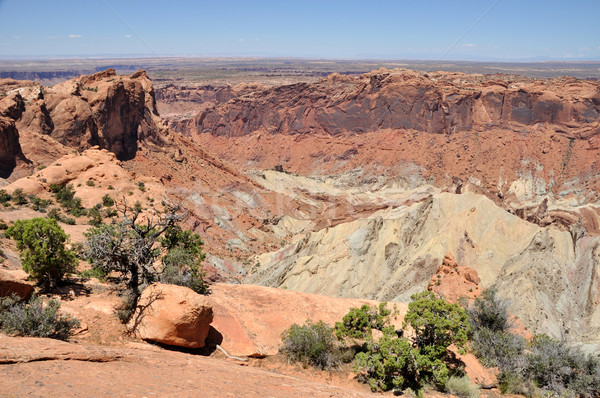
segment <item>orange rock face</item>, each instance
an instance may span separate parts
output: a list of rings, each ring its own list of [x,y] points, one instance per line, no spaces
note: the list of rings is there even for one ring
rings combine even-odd
[[[450,302],[457,302],[461,297],[465,297],[472,299],[478,296],[482,292],[479,286],[480,280],[477,271],[467,266],[460,266],[453,257],[451,253],[447,253],[443,259],[442,263],[438,268],[428,285],[428,290],[432,291],[440,295]]]
[[[205,344],[205,339],[209,331],[209,326],[213,319],[213,310],[205,297],[194,292],[188,288],[174,285],[154,284],[144,290],[138,302],[138,309],[130,321],[129,326],[136,334],[141,339],[153,341],[168,345],[192,348],[202,348]]]
[[[22,271],[10,271],[0,270],[0,297],[9,297],[14,294],[24,300],[29,299],[34,289],[34,285],[26,281],[27,275]]]
[[[22,97],[18,93],[15,93],[0,100],[0,178],[8,178],[17,166],[26,163],[19,140],[19,133],[15,125],[15,121],[20,117],[25,109],[25,105]]]
[[[207,298],[214,312],[214,320],[211,326],[211,333],[207,339],[207,344],[220,344],[230,355],[245,356],[264,356],[277,354],[281,341],[281,333],[293,324],[304,324],[306,320],[318,321],[322,320],[331,326],[342,319],[351,307],[359,307],[363,305],[379,305],[378,301],[329,297],[261,286],[216,284],[211,286],[211,293]],[[399,312],[398,327],[407,309],[407,304],[395,303]]]

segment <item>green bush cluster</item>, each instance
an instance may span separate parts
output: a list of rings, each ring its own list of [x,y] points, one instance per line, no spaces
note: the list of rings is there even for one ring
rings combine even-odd
[[[337,341],[333,329],[322,321],[314,323],[309,320],[303,325],[294,324],[288,329],[282,333],[282,346],[280,350],[289,360],[296,362],[300,362],[306,366],[310,365],[322,369],[330,369],[339,365],[341,358]]]
[[[68,225],[74,225],[76,224],[76,220],[74,218],[63,215],[58,208],[51,208],[47,213],[47,218],[49,219],[53,219],[57,221],[62,222]]]
[[[359,375],[359,379],[369,384],[373,391],[402,390],[409,388],[421,396],[424,386],[432,384],[442,391],[450,377],[460,372],[447,366],[451,359],[448,353],[448,347],[453,344],[460,349],[464,349],[470,330],[467,316],[462,308],[457,304],[451,304],[435,296],[432,292],[425,291],[413,296],[403,323],[403,329],[412,328],[414,335],[410,337],[404,336],[404,331],[396,331],[391,324],[392,311],[386,308],[386,304],[382,303],[377,309],[364,306],[359,309],[351,309],[342,322],[336,323],[336,334],[341,339],[363,339],[364,344],[355,356],[354,367]],[[381,337],[374,339],[371,330],[381,330]]]
[[[78,217],[86,215],[86,209],[82,206],[80,198],[75,197],[75,193],[72,184],[64,185],[52,184],[50,188],[54,195],[57,201],[67,212],[76,217]]]
[[[67,249],[65,245],[68,241],[68,236],[58,224],[55,219],[35,218],[27,220],[17,220],[12,226],[7,229],[6,235],[16,240],[22,262],[23,269],[27,272],[46,289],[53,287],[60,283],[66,273],[73,272],[78,262],[74,252]]]
[[[382,330],[386,327],[390,326],[390,318],[392,311],[388,309],[386,303],[380,303],[379,308],[372,308],[365,304],[359,308],[351,308],[347,314],[343,318],[341,322],[336,322],[335,328],[337,337],[340,339],[346,337],[361,339],[372,337],[372,330]]]
[[[75,328],[79,326],[78,320],[59,313],[60,306],[60,302],[55,300],[49,300],[45,305],[39,297],[34,296],[26,303],[20,303],[17,296],[10,297],[0,298],[0,328],[7,334],[19,336],[45,337],[65,340],[70,336]]]

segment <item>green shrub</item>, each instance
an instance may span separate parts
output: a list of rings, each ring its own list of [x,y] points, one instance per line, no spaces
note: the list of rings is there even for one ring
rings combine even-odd
[[[95,207],[94,207],[88,210],[88,216],[90,217],[89,224],[94,226],[97,227],[102,224],[102,216],[99,210]]]
[[[340,361],[335,337],[332,329],[322,321],[315,323],[308,320],[302,326],[294,324],[282,333],[282,346],[280,350],[289,360],[296,362],[300,362],[306,366],[310,365],[322,369],[329,369],[338,365]]]
[[[95,186],[95,182],[92,180],[87,180],[86,183],[86,185],[91,187],[94,186]]]
[[[114,205],[115,203],[113,199],[107,194],[105,194],[102,198],[102,204],[106,207],[110,207]]]
[[[137,301],[138,297],[131,291],[127,291],[118,307],[116,309],[116,314],[118,318],[122,323],[126,323],[131,317],[134,313],[136,309]]]
[[[463,398],[478,398],[480,395],[480,387],[471,383],[470,379],[466,375],[462,377],[458,377],[454,376],[450,377],[446,383],[445,388],[447,392]]]
[[[95,278],[103,282],[106,280],[107,274],[104,270],[97,268],[92,267],[92,268],[79,272],[78,274],[81,278],[86,279]]]
[[[73,272],[77,263],[75,253],[65,247],[68,237],[55,219],[34,218],[27,220],[18,220],[8,229],[6,235],[16,240],[22,262],[23,269],[28,273],[45,288],[53,287],[60,283],[66,273]]]
[[[7,224],[2,220],[0,220],[0,230],[7,230],[8,228],[8,224]]]
[[[168,252],[162,257],[163,269],[160,279],[164,282],[188,287],[197,292],[202,294],[207,293],[208,287],[204,280],[204,274],[202,271],[201,262],[205,259],[205,255],[202,251],[203,242],[199,235],[187,230],[183,230],[177,225],[166,230],[161,240],[161,246]]]
[[[374,309],[351,309],[342,323],[337,325],[338,336],[366,338],[365,350],[356,354],[354,364],[360,380],[368,383],[373,391],[386,391],[392,389],[398,391],[409,388],[421,395],[424,385],[433,384],[443,391],[448,378],[453,374],[446,364],[451,360],[446,350],[452,343],[461,351],[463,350],[470,330],[466,313],[459,305],[449,303],[435,297],[433,293],[426,291],[412,296],[412,301],[409,305],[409,310],[404,319],[404,327],[410,324],[416,335],[412,340],[399,336],[391,325],[389,312],[383,305],[378,312]],[[377,340],[372,338],[371,329],[380,329],[384,335]]]
[[[71,214],[76,217],[82,216],[86,214],[86,210],[81,203],[81,199],[74,196],[75,194],[72,184],[64,186],[52,184],[50,188],[54,194],[56,199],[61,205],[64,208]]]
[[[46,209],[52,202],[51,200],[47,200],[43,199],[40,198],[35,195],[31,195],[30,194],[29,199],[32,205],[32,209],[38,211],[42,209]]]
[[[12,298],[0,298],[0,327],[6,334],[21,336],[44,337],[59,339],[67,339],[71,334],[74,328],[79,327],[79,321],[68,316],[59,314],[60,302],[55,300],[49,300],[45,305],[39,297],[32,296],[28,303],[19,303],[14,295]]]
[[[348,337],[362,339],[372,336],[372,330],[382,330],[386,327],[390,326],[390,320],[391,310],[387,309],[387,303],[383,302],[376,308],[372,308],[365,304],[360,309],[356,308],[351,308],[347,314],[343,318],[342,322],[336,322],[335,327],[336,335],[340,338]]]
[[[12,202],[16,205],[24,205],[28,203],[28,200],[23,191],[20,187],[17,190],[16,188],[12,195]]]
[[[199,263],[193,254],[181,248],[174,248],[167,253],[163,258],[163,270],[159,280],[165,283],[188,287],[198,293],[202,294],[207,293],[208,287],[204,280],[204,274]]]
[[[2,189],[0,189],[0,204],[5,204],[10,201],[11,201],[12,197],[11,195],[6,192],[6,190]]]
[[[141,192],[145,192],[146,191],[146,187],[144,182],[138,182],[138,188]]]

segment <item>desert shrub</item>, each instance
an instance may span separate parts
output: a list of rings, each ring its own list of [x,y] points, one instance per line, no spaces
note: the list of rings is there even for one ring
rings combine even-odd
[[[7,230],[8,228],[8,224],[7,224],[2,220],[0,220],[0,230]]]
[[[54,194],[57,201],[64,208],[71,214],[76,217],[82,216],[86,214],[86,209],[82,206],[80,198],[75,197],[75,193],[72,184],[64,186],[52,184],[50,188]]]
[[[445,385],[446,392],[453,394],[459,397],[466,398],[478,398],[480,395],[480,387],[471,383],[470,379],[466,376],[459,377],[453,376],[449,378]]]
[[[542,390],[565,396],[573,395],[594,396],[600,396],[600,376],[599,372],[600,362],[597,356],[586,356],[571,348],[564,342],[553,339],[546,335],[536,335],[531,343],[530,351],[526,355],[526,364],[525,375]]]
[[[306,366],[310,365],[322,369],[329,369],[338,365],[340,361],[337,349],[337,342],[332,329],[322,321],[315,323],[308,320],[302,326],[294,324],[282,333],[282,346],[280,350],[289,360],[296,362],[300,362]]]
[[[564,342],[553,339],[545,335],[536,335],[529,345],[523,337],[510,332],[511,323],[507,311],[507,302],[499,299],[494,290],[486,290],[467,310],[473,331],[472,338],[472,349],[484,365],[498,367],[500,371],[498,379],[500,390],[505,393],[535,396],[542,394],[561,396],[600,396],[600,361],[598,356],[585,355],[570,347]]]
[[[23,269],[28,273],[45,288],[53,287],[60,283],[66,273],[73,272],[77,263],[77,259],[74,252],[64,247],[68,240],[68,236],[58,224],[55,219],[34,218],[27,220],[18,220],[8,229],[6,235],[16,240],[22,262]]]
[[[45,305],[39,297],[33,296],[28,303],[19,303],[16,297],[10,298],[0,298],[0,327],[6,334],[21,336],[46,337],[65,340],[70,336],[74,328],[79,327],[79,321],[67,315],[59,314],[60,302],[55,300],[49,300]]]
[[[5,204],[12,200],[12,196],[6,192],[6,190],[2,189],[0,189],[0,204]]]
[[[88,210],[88,217],[90,217],[89,224],[96,227],[100,226],[102,223],[102,216],[98,208],[94,207]]]
[[[134,313],[136,309],[138,297],[137,295],[130,291],[126,291],[121,302],[116,309],[116,314],[118,318],[122,323],[126,323],[131,317]]]
[[[204,294],[209,290],[204,280],[204,274],[201,268],[200,262],[194,254],[182,248],[174,248],[167,253],[163,258],[163,269],[159,280],[165,283],[188,287],[198,293]]]
[[[440,298],[436,298],[433,292],[424,291],[411,297],[412,301],[409,305],[409,310],[404,319],[403,326],[411,325],[416,334],[415,343],[420,352],[432,358],[445,359],[447,347],[453,344],[460,349],[464,348],[470,333],[470,327],[467,315],[462,307],[455,303],[450,303]]]
[[[499,389],[504,394],[519,394],[527,397],[531,397],[540,395],[537,387],[533,381],[527,378],[522,374],[518,372],[505,370],[500,372],[498,376]]]
[[[165,274],[165,281],[174,281],[178,283],[187,283],[198,292],[207,292],[207,287],[202,278],[201,262],[204,258],[200,236],[189,231],[184,231],[177,225],[184,217],[175,213],[179,210],[172,209],[162,214],[155,213],[155,217],[138,221],[141,209],[137,207],[132,208],[125,206],[121,209],[122,221],[112,224],[102,224],[85,234],[87,239],[83,255],[93,267],[101,269],[104,273],[116,272],[120,274],[116,279],[124,283],[135,301],[139,297],[142,287],[156,281],[161,280],[161,276]],[[162,267],[156,265],[162,262]]]
[[[86,183],[86,185],[91,187],[94,186],[95,186],[95,182],[92,180],[87,180]]]
[[[23,191],[23,189],[19,188],[17,190],[16,188],[12,195],[12,202],[16,205],[24,205],[28,203],[28,200]]]
[[[30,201],[32,206],[31,206],[33,210],[39,211],[43,209],[46,209],[52,202],[51,200],[47,200],[43,199],[40,198],[35,195],[30,195],[29,198]]]
[[[354,363],[356,372],[360,374],[360,380],[368,383],[373,391],[384,391],[392,389],[398,391],[409,388],[421,395],[423,387],[428,384],[433,384],[442,391],[452,371],[446,366],[450,359],[447,353],[448,348],[452,343],[460,350],[464,349],[470,330],[466,313],[460,306],[437,298],[430,292],[423,292],[412,296],[412,301],[409,305],[409,310],[405,317],[404,327],[410,325],[415,332],[415,337],[411,339],[401,336],[391,327],[390,313],[383,305],[379,310],[351,309],[342,325],[337,325],[338,336],[360,337],[366,339],[365,350],[356,354]],[[376,341],[368,328],[382,330],[382,336]]]
[[[480,360],[483,365],[490,367],[497,367],[503,370],[509,370],[518,371],[523,369],[524,365],[524,352],[526,348],[526,341],[522,336],[511,333],[494,331],[484,328],[474,331],[471,340],[471,347],[473,352]]]
[[[115,203],[113,199],[107,194],[105,194],[102,198],[102,203],[105,207],[109,207],[114,205]]]
[[[372,391],[387,391],[393,389],[397,391],[410,387],[417,391],[420,389],[421,385],[415,379],[420,364],[414,362],[418,354],[407,338],[400,338],[386,333],[376,341],[372,339],[368,339],[366,345],[366,351],[356,353],[354,364],[354,369],[359,375],[358,380],[369,384]]]
[[[81,278],[86,279],[95,278],[101,281],[105,281],[107,276],[107,275],[103,270],[96,268],[89,268],[91,269],[84,270],[78,273],[78,274]]]
[[[469,317],[469,322],[473,330],[478,330],[484,328],[488,329],[492,331],[504,332],[510,329],[511,324],[507,310],[509,304],[507,300],[502,300],[498,298],[497,293],[495,289],[487,289],[482,292],[481,296],[477,297],[471,306],[466,310]]]
[[[376,308],[372,308],[365,304],[359,308],[351,308],[349,312],[343,317],[342,322],[336,322],[335,327],[336,335],[340,338],[348,337],[360,339],[364,339],[372,335],[372,330],[382,330],[386,327],[390,326],[390,316],[393,312],[387,308],[387,303],[383,302]]]
[[[524,351],[527,343],[523,337],[509,332],[512,325],[507,311],[508,302],[499,298],[495,290],[487,288],[466,310],[469,317],[469,321],[472,331],[472,349],[475,354],[485,366],[496,367],[503,371],[514,373],[521,373],[525,365]]]
[[[138,188],[141,192],[145,192],[146,191],[146,187],[144,182],[138,182]]]

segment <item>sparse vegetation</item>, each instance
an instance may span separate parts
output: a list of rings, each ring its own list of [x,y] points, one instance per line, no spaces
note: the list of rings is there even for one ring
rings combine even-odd
[[[86,185],[91,187],[95,186],[95,182],[92,180],[87,180],[86,183]]]
[[[22,262],[23,269],[33,277],[45,289],[54,287],[60,283],[66,273],[73,272],[77,263],[77,259],[74,252],[66,248],[65,244],[68,242],[68,237],[55,219],[34,218],[27,220],[18,220],[7,230],[6,235],[16,240]]]
[[[499,387],[503,393],[520,394],[530,397],[545,394],[549,396],[574,396],[591,397],[600,395],[600,360],[597,356],[585,355],[570,347],[564,342],[558,341],[545,335],[536,335],[529,345],[524,338],[511,332],[511,323],[507,311],[508,303],[498,298],[494,290],[484,290],[483,294],[468,309],[469,321],[473,329],[472,347],[474,352],[485,366],[495,366],[499,368]]]
[[[59,313],[60,306],[60,302],[55,300],[49,300],[45,305],[40,298],[33,295],[28,303],[20,303],[17,296],[10,297],[0,298],[0,328],[7,334],[19,336],[46,337],[65,340],[70,336],[75,328],[79,326],[78,320]]]
[[[78,217],[85,215],[87,210],[82,206],[80,198],[75,197],[75,193],[71,184],[64,186],[52,184],[50,188],[54,194],[57,201],[64,208],[73,216]]]
[[[142,192],[146,192],[146,187],[144,182],[138,182],[138,189]]]
[[[101,225],[103,220],[102,215],[99,209],[95,207],[88,209],[88,217],[90,217],[89,224],[93,226],[97,227]]]
[[[446,392],[450,393],[462,398],[478,398],[480,395],[480,387],[471,383],[470,379],[466,376],[459,377],[453,376],[449,378],[445,385]]]
[[[106,280],[107,274],[102,270],[98,268],[91,268],[86,270],[85,270],[78,273],[79,277],[86,279],[95,278],[103,282]]]
[[[28,204],[28,200],[23,191],[23,189],[19,188],[15,189],[12,195],[12,202],[16,205],[23,205]]]
[[[0,204],[7,204],[10,200],[11,202],[12,196],[9,194],[8,194],[6,190],[2,189],[0,189]]]
[[[299,362],[306,367],[310,365],[320,369],[329,369],[337,366],[340,362],[340,356],[336,339],[334,334],[334,330],[322,321],[314,323],[309,320],[303,325],[294,324],[282,333],[282,346],[280,350],[290,361]]]

